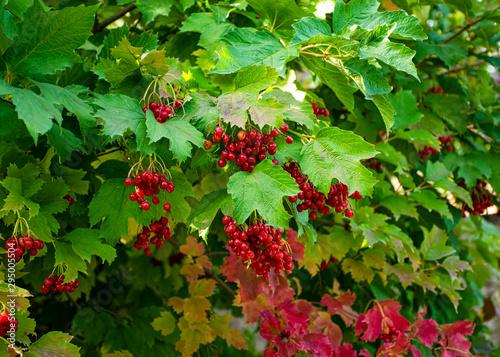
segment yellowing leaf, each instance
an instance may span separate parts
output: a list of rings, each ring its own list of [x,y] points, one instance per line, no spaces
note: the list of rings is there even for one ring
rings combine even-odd
[[[175,329],[175,321],[173,316],[170,312],[166,311],[163,311],[160,316],[161,317],[156,318],[151,324],[155,330],[160,331],[162,336],[166,336],[172,333]]]

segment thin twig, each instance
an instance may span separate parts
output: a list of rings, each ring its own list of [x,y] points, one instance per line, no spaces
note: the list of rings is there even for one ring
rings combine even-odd
[[[458,31],[442,43],[446,44],[448,43],[461,34],[465,31],[482,21],[482,18],[479,18],[465,25],[462,29]],[[500,9],[500,5],[496,7],[491,11],[495,11],[499,9]]]
[[[103,31],[106,27],[117,20],[136,8],[136,5],[132,3],[126,6],[114,14],[100,22],[97,21],[94,25],[92,29],[92,33],[95,33]]]
[[[220,277],[215,273],[211,270],[205,267],[204,266],[204,271],[207,276],[215,280],[221,287],[224,290],[232,296],[234,297],[237,295],[236,294]]]
[[[119,151],[124,151],[124,147],[120,147],[118,148],[117,148],[104,152],[99,153],[95,156],[102,156],[107,155],[114,152]]]

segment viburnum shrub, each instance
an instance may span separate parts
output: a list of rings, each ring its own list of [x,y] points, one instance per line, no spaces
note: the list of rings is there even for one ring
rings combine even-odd
[[[500,184],[500,57],[500,5],[499,1],[313,0],[105,1],[12,0],[0,2],[0,229],[1,236],[0,301],[0,356],[117,357],[213,356],[424,357],[500,356],[499,333],[500,240],[498,215]]]

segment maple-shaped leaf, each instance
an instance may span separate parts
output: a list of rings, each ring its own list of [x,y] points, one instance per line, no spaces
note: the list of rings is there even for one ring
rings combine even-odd
[[[297,236],[297,232],[292,229],[288,229],[286,233],[287,242],[290,246],[292,257],[294,261],[300,261],[302,260],[304,256],[305,246],[300,242],[296,240]]]
[[[209,325],[207,320],[198,323],[189,321],[184,318],[179,319],[178,327],[181,332],[181,337],[175,346],[177,351],[181,352],[183,357],[191,357],[199,348],[201,344],[207,344],[213,341],[216,337],[215,333]]]
[[[54,239],[55,257],[55,265],[63,264],[68,268],[65,272],[65,282],[69,282],[75,280],[78,276],[78,272],[87,273],[87,265],[82,257],[75,253],[70,242],[65,241],[58,239]]]
[[[332,352],[332,347],[328,338],[325,334],[313,333],[304,335],[302,339],[303,346],[302,350],[303,350],[310,354],[314,356],[330,356]]]
[[[245,349],[246,351],[247,348],[245,340],[241,334],[240,330],[236,328],[229,328],[229,325],[232,319],[229,312],[223,315],[214,314],[210,319],[209,324],[212,329],[216,335],[222,338],[226,341],[229,346],[234,346],[237,350]]]
[[[258,322],[260,318],[261,313],[265,311],[271,311],[275,309],[268,300],[264,292],[258,295],[255,300],[251,300],[246,302],[241,302],[241,296],[238,291],[238,293],[233,301],[233,305],[242,307],[242,312],[246,319],[246,323],[250,324]]]
[[[177,297],[173,297],[168,300],[168,305],[172,307],[178,314],[183,313],[186,320],[190,322],[195,322],[200,323],[206,320],[206,313],[211,307],[210,301],[203,297],[193,297],[187,298],[183,300]]]
[[[191,236],[187,236],[189,237],[186,237],[186,243],[185,245],[181,245],[179,249],[181,253],[195,257],[197,257],[203,255],[205,250],[205,245],[202,243],[197,241],[197,239]]]
[[[321,129],[314,139],[303,147],[299,163],[303,173],[308,175],[310,179],[321,192],[328,194],[333,178],[337,179],[349,187],[350,192],[358,191],[363,195],[371,195],[373,188],[377,181],[369,170],[364,167],[359,161],[363,159],[368,159],[375,156],[377,153],[372,145],[359,136],[349,131],[342,130],[335,127]]]
[[[71,242],[72,244],[73,251],[82,258],[90,262],[92,254],[100,257],[110,265],[116,257],[116,250],[110,245],[102,243],[99,238],[100,232],[97,230],[86,228],[78,228],[65,235],[64,239]]]
[[[260,66],[250,67],[238,73],[235,78],[235,90],[227,93],[223,93],[219,98],[217,107],[220,113],[220,117],[233,125],[243,128],[247,125],[248,115],[247,111],[249,110],[252,121],[257,124],[262,128],[265,124],[275,127],[279,127],[283,121],[283,114],[285,106],[281,104],[273,98],[264,97],[264,99],[258,98],[260,92],[274,84],[276,82],[278,75],[274,69],[262,65]]]
[[[444,324],[439,326],[441,330],[445,336],[450,338],[454,336],[455,335],[472,335],[472,334],[474,330],[475,326],[472,321],[456,321],[451,324]]]
[[[205,269],[211,269],[212,264],[207,255],[202,255],[193,260],[193,264],[186,264],[180,269],[181,274],[186,275],[186,281],[190,282],[196,279],[200,276],[205,275]],[[186,260],[186,263],[189,263],[189,260],[192,260],[191,256],[190,258]]]
[[[385,357],[398,356],[406,355],[408,348],[411,348],[410,340],[403,334],[398,334],[395,339],[395,340],[390,342],[386,342],[379,348],[377,352],[377,356]]]
[[[455,253],[455,249],[450,246],[446,245],[448,238],[447,233],[435,226],[434,225],[432,229],[429,233],[426,228],[422,227],[424,234],[424,239],[422,243],[421,249],[425,260],[437,260]]]
[[[334,298],[327,294],[323,295],[321,301],[321,305],[327,307],[328,313],[332,315],[339,315],[343,319],[347,326],[354,324],[356,313],[352,310],[351,306],[353,305],[356,298],[354,293],[353,295],[349,290],[343,294],[335,298]]]
[[[312,320],[309,332],[313,333],[317,333],[322,332],[327,336],[331,346],[340,346],[343,336],[341,328],[337,324],[333,323],[331,317],[330,313],[323,311],[316,311],[314,320]]]
[[[356,351],[354,351],[352,345],[346,343],[341,346],[338,346],[333,349],[333,353],[332,356],[335,357],[356,357]]]
[[[215,289],[215,281],[211,279],[202,279],[195,281],[191,282],[188,288],[189,293],[193,296],[200,297],[208,297],[214,294],[213,290]]]
[[[16,285],[13,289],[7,282],[0,281],[0,301],[5,302],[9,301],[10,299],[9,295],[16,295],[15,302],[15,307],[17,311],[26,311],[30,306],[30,302],[27,298],[33,296],[26,290]]]
[[[448,339],[442,339],[439,343],[443,346],[443,350],[440,357],[449,357],[468,356],[470,355],[469,351],[472,345],[462,334],[456,334]]]
[[[153,320],[151,324],[155,330],[160,331],[162,336],[167,336],[174,332],[175,328],[175,320],[172,314],[168,311],[162,311],[160,316]]]
[[[129,129],[136,133],[139,124],[145,120],[144,114],[138,101],[128,96],[120,94],[99,95],[93,102],[104,109],[98,109],[95,115],[96,117],[101,118],[104,122],[104,134],[111,136],[109,137],[119,136],[123,136],[125,132]]]
[[[370,284],[375,276],[375,275],[373,270],[360,260],[355,260],[350,258],[348,259],[344,259],[341,264],[342,268],[345,273],[351,273],[353,279],[357,282],[365,281]]]
[[[274,226],[276,228],[288,229],[288,221],[291,217],[285,210],[282,203],[282,197],[296,195],[299,191],[294,179],[285,171],[280,167],[275,165],[269,160],[264,160],[256,166],[254,170],[250,173],[244,172],[239,172],[231,176],[228,183],[228,191],[234,199],[233,206],[234,207],[233,218],[239,223],[244,222],[254,210],[257,210],[267,224]]]
[[[303,102],[296,100],[290,92],[286,92],[279,89],[275,89],[271,91],[266,91],[263,95],[263,99],[269,98],[273,98],[277,100],[279,104],[285,106],[282,114],[284,119],[295,122],[306,127],[306,128],[311,130],[314,126],[315,118],[313,111],[311,111],[311,107],[309,102]]]
[[[412,326],[412,330],[416,337],[427,347],[431,347],[438,339],[439,333],[437,329],[438,325],[437,322],[431,319],[423,319],[424,314],[425,316],[425,311],[419,313],[418,318]]]
[[[29,351],[37,356],[47,357],[51,356],[64,357],[79,357],[80,353],[79,352],[80,348],[75,345],[69,342],[74,338],[68,334],[57,331],[52,331],[45,334],[38,340],[30,345]]]
[[[102,357],[134,357],[131,353],[125,350],[121,350],[123,351],[116,351],[112,353],[102,355],[104,356]]]
[[[366,314],[360,314],[356,322],[355,333],[359,338],[365,341],[375,341],[387,329],[393,328],[396,333],[403,333],[411,328],[411,324],[398,312],[401,308],[401,305],[397,302],[391,299],[378,302],[375,302],[375,306],[368,310]]]
[[[198,147],[202,147],[205,141],[203,135],[193,126],[187,121],[176,118],[171,119],[164,123],[158,123],[155,119],[152,111],[146,111],[146,118],[147,132],[152,144],[163,138],[167,138],[169,141],[169,146],[170,150],[173,154],[173,157],[181,163],[191,156],[192,144]]]
[[[277,313],[283,321],[292,335],[299,337],[303,337],[307,332],[309,327],[310,321],[309,316],[314,310],[313,306],[309,302],[302,300],[299,300],[293,303],[290,299],[280,304],[277,309]],[[299,305],[299,301],[301,301],[305,304],[302,307]]]

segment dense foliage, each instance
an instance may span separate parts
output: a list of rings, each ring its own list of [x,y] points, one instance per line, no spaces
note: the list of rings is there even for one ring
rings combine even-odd
[[[499,84],[500,2],[484,0],[350,0],[245,0],[241,1],[109,0],[11,0],[0,2],[0,230],[3,239],[0,278],[0,355],[47,356],[338,356],[500,356],[487,321],[496,317],[494,299],[484,287],[499,283],[500,235],[494,221],[500,189],[500,125]]]

